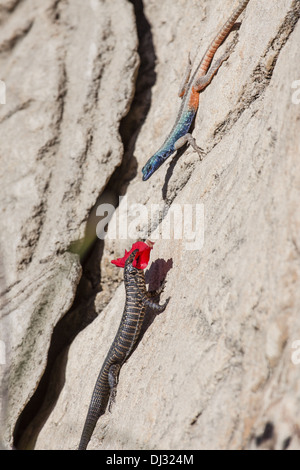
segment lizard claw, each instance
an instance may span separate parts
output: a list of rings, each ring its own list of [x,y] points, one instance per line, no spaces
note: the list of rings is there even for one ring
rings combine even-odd
[[[206,153],[202,148],[198,147],[197,146],[196,152],[198,153],[200,160],[201,161],[202,161]]]

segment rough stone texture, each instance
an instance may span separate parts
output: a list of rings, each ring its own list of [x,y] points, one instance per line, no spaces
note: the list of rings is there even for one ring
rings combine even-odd
[[[1,169],[1,218],[0,241],[7,295],[5,312],[10,312],[11,332],[10,396],[13,401],[9,405],[10,429],[35,389],[44,371],[51,334],[50,330],[71,307],[79,280],[81,269],[77,254],[65,253],[71,243],[83,238],[88,215],[115,169],[122,161],[123,146],[119,134],[120,120],[128,112],[134,89],[134,82],[138,66],[137,43],[132,6],[125,1],[103,2],[99,1],[81,2],[27,0],[1,3],[0,63],[1,77],[7,88],[6,104],[0,107],[1,140],[0,145]],[[41,334],[40,341],[33,340]]]
[[[146,0],[143,10],[152,34],[144,44],[144,56],[153,49],[156,59],[156,81],[151,90],[151,105],[133,143],[127,145],[127,158],[132,147],[135,153],[117,175],[121,185],[114,191],[125,196],[114,215],[120,219],[131,204],[159,205],[164,216],[168,208],[190,204],[204,207],[204,241],[199,250],[187,250],[186,240],[157,240],[148,274],[151,285],[166,273],[168,282],[161,300],[172,297],[166,311],[150,320],[135,351],[121,370],[116,402],[112,410],[98,421],[89,449],[211,449],[300,448],[300,371],[294,342],[300,339],[300,239],[300,193],[299,132],[300,110],[293,83],[299,79],[300,3],[295,0],[275,0],[271,3],[251,0],[243,17],[241,28],[231,34],[218,54],[234,43],[233,52],[202,96],[193,134],[207,153],[202,163],[190,148],[163,166],[147,183],[141,182],[141,167],[160,144],[173,123],[179,103],[176,94],[189,49],[199,59],[233,4],[233,0],[191,2]],[[33,393],[44,371],[53,327],[72,305],[81,270],[77,254],[65,253],[70,243],[84,237],[88,214],[104,190],[112,189],[108,180],[123,157],[118,125],[130,106],[137,72],[136,36],[132,6],[128,1],[91,1],[89,11],[78,2],[44,2],[43,9],[38,2],[6,2],[0,12],[2,22],[0,48],[1,73],[14,95],[0,110],[0,125],[5,136],[0,145],[3,177],[1,235],[6,288],[5,304],[6,320],[14,322],[10,342],[12,370],[5,398],[12,400],[6,419],[6,446],[10,444],[16,420]],[[118,326],[124,303],[124,285],[115,288],[123,273],[108,261],[123,254],[133,240],[107,240],[97,248],[100,261],[101,289],[88,296],[89,288],[80,286],[98,317],[78,333],[55,358],[40,410],[34,413],[18,444],[20,448],[53,449],[73,449],[77,447],[95,380]],[[160,228],[140,216],[138,237],[154,236]],[[88,268],[95,277],[99,269],[90,258]],[[77,302],[72,306],[80,312],[80,293],[77,288]],[[28,360],[25,367],[21,357],[25,350]],[[144,77],[137,76],[136,91]]]

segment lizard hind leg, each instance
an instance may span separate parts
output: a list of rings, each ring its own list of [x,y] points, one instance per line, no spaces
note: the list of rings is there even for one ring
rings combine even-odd
[[[215,62],[210,68],[206,74],[201,76],[197,78],[196,79],[194,83],[194,87],[197,92],[201,91],[208,86],[212,79],[214,75],[215,75],[222,64],[225,61],[229,58],[230,53],[226,52],[217,60]]]
[[[108,377],[108,381],[110,389],[109,403],[108,406],[109,411],[111,411],[112,406],[115,401],[116,394],[118,381],[119,372],[121,367],[120,364],[114,364],[109,368]]]
[[[188,63],[181,82],[178,94],[178,95],[182,99],[185,94],[190,77],[192,69],[192,64],[190,56],[190,52],[188,55]]]

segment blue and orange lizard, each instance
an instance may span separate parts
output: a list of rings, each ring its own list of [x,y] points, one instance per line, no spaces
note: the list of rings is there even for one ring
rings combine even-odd
[[[202,159],[203,152],[197,145],[195,139],[189,132],[190,127],[193,121],[199,105],[199,94],[211,81],[213,77],[223,62],[229,57],[229,53],[226,53],[220,58],[216,62],[211,68],[209,68],[215,53],[219,47],[231,30],[237,19],[246,7],[250,0],[243,0],[233,12],[209,46],[202,59],[191,78],[190,79],[191,69],[191,65],[190,58],[186,77],[178,95],[183,98],[177,118],[171,131],[163,144],[155,154],[150,158],[142,169],[143,177],[143,181],[148,180],[153,173],[159,168],[170,155],[187,143],[189,143]]]

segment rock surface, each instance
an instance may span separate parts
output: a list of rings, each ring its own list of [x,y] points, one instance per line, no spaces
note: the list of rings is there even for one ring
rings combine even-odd
[[[45,449],[76,449],[95,381],[119,323],[125,297],[121,270],[110,264],[111,259],[121,256],[136,238],[157,238],[147,276],[152,286],[166,275],[167,283],[161,301],[171,296],[167,310],[157,317],[150,316],[136,350],[121,370],[115,406],[98,421],[89,449],[209,449],[300,448],[300,363],[299,359],[300,321],[300,234],[299,92],[300,64],[298,59],[300,3],[296,0],[274,0],[272,4],[251,0],[238,31],[232,32],[217,55],[231,45],[234,49],[208,88],[201,95],[193,135],[207,154],[202,162],[190,147],[162,166],[148,182],[141,182],[141,168],[170,130],[178,108],[177,91],[188,54],[199,59],[235,1],[197,1],[188,6],[179,0],[141,2],[120,0],[89,0],[87,8],[78,0],[72,2],[48,0],[14,1],[0,2],[0,77],[7,85],[6,105],[0,105],[0,155],[2,163],[1,188],[2,317],[0,341],[6,341],[6,365],[0,365],[2,376],[2,440],[5,447]],[[95,209],[100,202],[116,202],[119,195],[124,196],[109,224],[109,234],[117,219],[123,229],[127,206],[131,232],[123,238],[93,242],[96,222]],[[183,207],[191,207],[199,217],[197,243],[177,235],[180,223],[173,224],[170,240],[157,237],[162,226],[183,214]],[[148,223],[147,215],[153,210],[157,216]],[[133,213],[144,205],[143,213]]]

